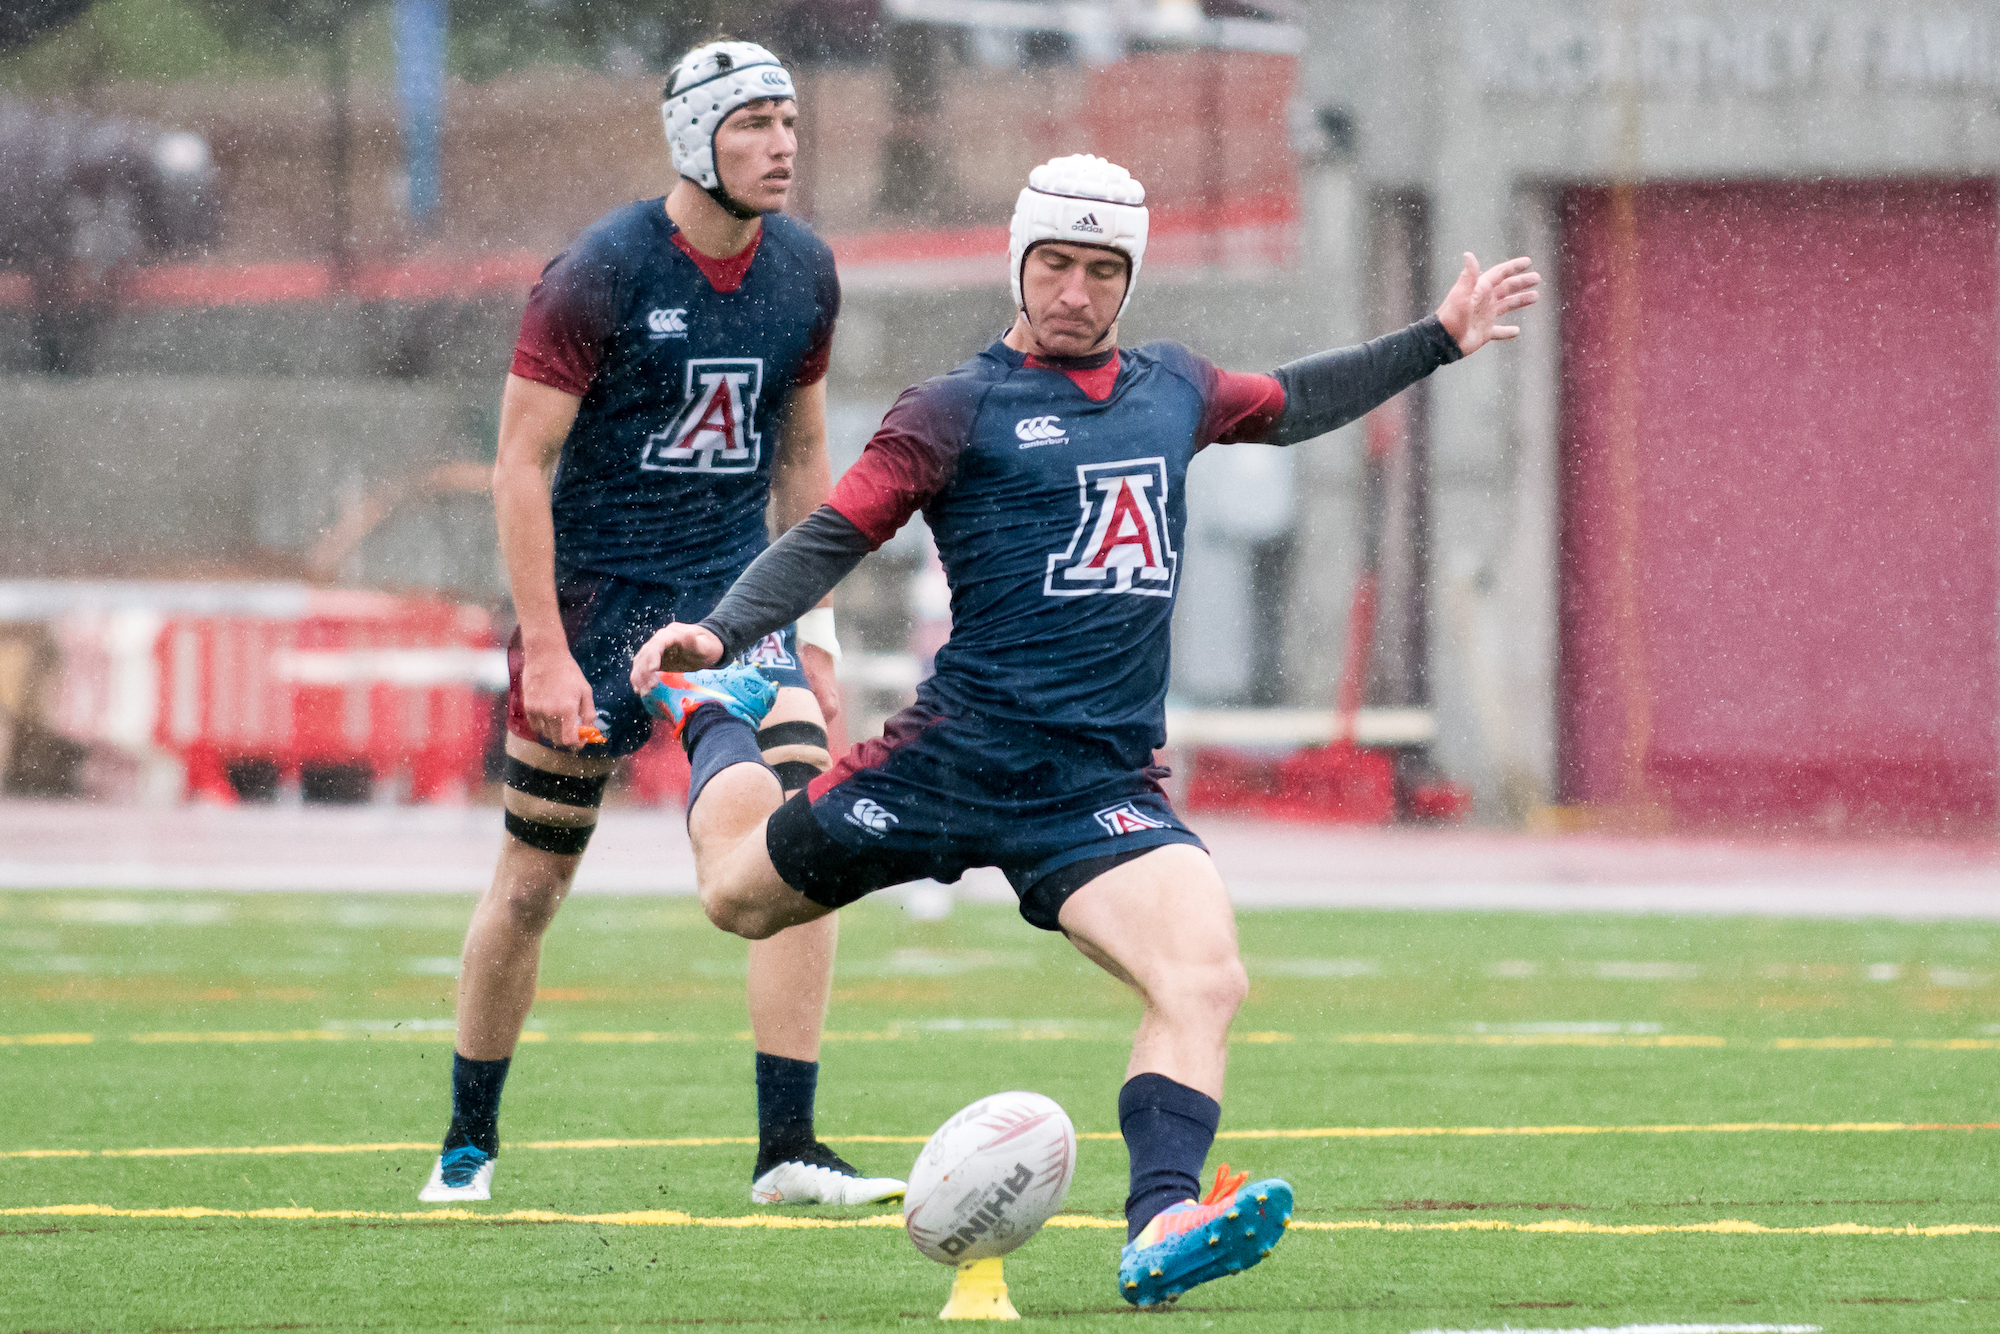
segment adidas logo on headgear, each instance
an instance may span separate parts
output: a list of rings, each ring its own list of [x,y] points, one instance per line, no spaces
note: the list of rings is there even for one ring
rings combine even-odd
[[[1117,314],[1122,315],[1136,285],[1144,256],[1149,222],[1144,187],[1123,168],[1097,156],[1078,154],[1056,158],[1033,169],[1026,188],[1018,194],[1009,231],[1010,280],[1017,309],[1022,308],[1021,271],[1027,252],[1039,243],[1068,241],[1120,251],[1129,261],[1126,289]]]

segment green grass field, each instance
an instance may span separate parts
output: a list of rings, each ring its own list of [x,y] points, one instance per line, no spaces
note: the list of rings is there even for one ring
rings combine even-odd
[[[791,1211],[836,1227],[744,1226],[754,1118],[739,942],[718,934],[689,900],[581,899],[565,907],[547,942],[541,998],[508,1085],[495,1201],[443,1219],[414,1199],[447,1116],[452,972],[470,902],[456,897],[50,893],[0,896],[0,1330],[557,1329],[675,1326],[886,1328],[931,1321],[949,1291],[949,1272],[915,1253],[887,1210]],[[1245,913],[1240,930],[1254,988],[1238,1024],[1218,1159],[1295,1183],[1300,1227],[1258,1271],[1197,1290],[1165,1319],[1185,1329],[1413,1331],[1689,1323],[1816,1325],[1828,1330],[2000,1330],[1999,927],[1565,916],[1286,911]],[[902,1174],[935,1125],[978,1094],[1021,1086],[1058,1098],[1085,1136],[1066,1214],[1006,1264],[1024,1318],[1088,1330],[1131,1319],[1112,1289],[1126,1156],[1112,1132],[1134,1006],[1065,945],[1000,908],[964,907],[943,923],[913,923],[891,902],[848,909],[822,1076],[821,1133],[905,1138],[848,1147],[864,1169]],[[725,1140],[588,1147],[575,1141]]]

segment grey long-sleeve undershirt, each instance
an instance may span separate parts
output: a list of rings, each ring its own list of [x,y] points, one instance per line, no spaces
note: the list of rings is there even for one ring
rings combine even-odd
[[[1312,439],[1350,423],[1441,366],[1460,359],[1464,353],[1434,314],[1404,328],[1360,345],[1323,352],[1281,366],[1273,375],[1285,389],[1285,405],[1265,443],[1288,445]]]
[[[831,507],[824,505],[787,531],[748,566],[709,615],[698,624],[722,640],[724,663],[776,629],[786,626],[811,609],[875,547],[853,523]]]

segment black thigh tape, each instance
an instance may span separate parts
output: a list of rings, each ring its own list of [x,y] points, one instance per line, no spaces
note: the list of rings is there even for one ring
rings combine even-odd
[[[791,793],[805,787],[823,772],[819,766],[806,761],[792,760],[779,762],[771,767],[778,777],[783,792]]]
[[[558,774],[533,767],[514,757],[507,756],[504,769],[504,782],[507,787],[530,796],[573,807],[594,809],[600,806],[608,775],[589,777]]]
[[[770,750],[781,746],[794,745],[812,746],[824,749],[828,747],[828,737],[824,727],[804,721],[789,721],[775,724],[757,732],[757,743],[760,750]]]
[[[506,831],[528,846],[554,854],[575,856],[584,851],[595,830],[595,824],[573,827],[557,826],[528,820],[507,810],[503,816]]]

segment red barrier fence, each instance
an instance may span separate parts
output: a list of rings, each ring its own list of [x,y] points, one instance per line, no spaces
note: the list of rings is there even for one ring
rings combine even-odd
[[[486,690],[505,685],[494,677],[496,642],[488,614],[476,607],[368,593],[315,594],[305,614],[294,617],[178,615],[167,618],[155,646],[159,685],[155,744],[185,761],[189,796],[234,802],[239,794],[231,775],[256,765],[288,785],[321,774],[365,775],[367,786],[407,781],[410,800],[429,801],[458,797],[479,781],[493,708]]]

